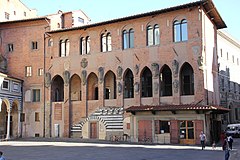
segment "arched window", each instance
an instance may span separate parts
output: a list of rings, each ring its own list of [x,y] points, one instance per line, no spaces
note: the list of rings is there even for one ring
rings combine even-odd
[[[50,38],[48,41],[48,45],[49,47],[53,46],[53,39]]]
[[[101,52],[105,52],[110,51],[112,50],[111,41],[111,34],[109,33],[105,34],[102,34],[101,37]]]
[[[60,102],[64,100],[64,82],[62,78],[63,77],[57,76],[54,78],[53,79],[51,87],[51,98],[53,102]]]
[[[69,55],[70,49],[70,42],[67,38],[66,40],[60,40],[59,45],[59,49],[60,47],[59,52],[59,56],[61,57],[65,57]]]
[[[90,38],[88,35],[86,38],[82,37],[80,39],[80,54],[82,55],[86,54],[90,54]]]
[[[91,73],[88,77],[87,80],[87,99],[90,100],[98,100],[98,94],[99,90],[98,89],[98,79],[96,74],[95,73]]]
[[[187,21],[188,20],[184,19],[181,21],[177,21],[179,20],[174,21],[173,25],[174,31],[174,42],[177,42],[184,41],[188,40],[188,30]]]
[[[152,74],[149,68],[145,68],[142,74],[141,79],[141,88],[142,88],[141,92],[141,96],[144,97],[152,97]]]
[[[162,70],[161,75],[160,73],[161,89],[161,96],[172,96],[172,74],[170,68],[166,65],[165,65]]]
[[[105,76],[104,79],[105,96],[105,99],[116,99],[116,78],[115,74],[111,71],[108,71]]]
[[[123,45],[123,49],[132,48],[134,47],[134,30],[132,29],[128,30],[130,31],[124,30],[122,33]]]
[[[180,73],[181,81],[181,95],[194,95],[194,73],[192,68],[190,64],[189,63],[185,63],[182,68]]]
[[[134,98],[134,87],[133,82],[134,84],[134,79],[132,71],[129,69],[128,69],[125,75],[124,80],[124,98]]]
[[[156,23],[156,25],[153,26],[155,27],[149,26],[147,28],[147,45],[149,46],[153,45],[157,45],[160,44],[160,36],[159,27]]]

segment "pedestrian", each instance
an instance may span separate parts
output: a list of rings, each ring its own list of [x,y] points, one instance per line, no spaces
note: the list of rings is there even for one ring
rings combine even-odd
[[[0,160],[6,160],[4,156],[3,157],[3,153],[4,152],[0,151]]]
[[[202,151],[205,147],[206,136],[203,131],[201,131],[200,135],[199,135],[202,148]]]
[[[227,137],[228,145],[229,143],[229,148],[232,150],[233,139],[231,135],[228,135]]]
[[[225,154],[225,160],[229,160],[230,154],[230,150],[228,140],[226,135],[224,141],[222,148],[225,153],[224,156]]]

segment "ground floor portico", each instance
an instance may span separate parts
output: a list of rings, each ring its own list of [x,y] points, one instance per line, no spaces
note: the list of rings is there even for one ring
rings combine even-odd
[[[201,131],[204,131],[207,136],[207,143],[212,143],[212,141],[218,141],[220,137],[221,129],[221,114],[229,111],[224,108],[220,107],[197,105],[166,105],[164,106],[133,106],[127,109],[126,111],[131,113],[130,127],[131,129],[130,133],[131,137],[131,141],[138,142],[146,142],[168,144],[168,143],[175,144],[200,144],[199,136]]]

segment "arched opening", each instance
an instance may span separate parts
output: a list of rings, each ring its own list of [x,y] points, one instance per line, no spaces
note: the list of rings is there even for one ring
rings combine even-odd
[[[14,137],[14,138],[18,137],[18,127],[19,119],[18,108],[18,104],[15,100],[12,105],[12,107],[10,119],[10,137]]]
[[[88,90],[87,95],[87,99],[90,100],[98,100],[98,94],[99,96],[98,91],[98,79],[95,73],[91,73],[88,77],[87,82],[87,92]]]
[[[6,101],[2,101],[0,112],[0,139],[6,138],[7,130],[7,120],[8,116],[7,118],[8,115],[7,110],[7,106],[5,102]]]
[[[105,76],[104,81],[104,85],[105,83],[104,88],[105,92],[104,97],[106,99],[116,99],[116,78],[115,74],[111,71],[108,71]]]
[[[193,69],[189,63],[185,63],[182,67],[180,72],[181,84],[181,95],[194,95],[194,74]]]
[[[143,70],[142,74],[141,75],[141,97],[152,97],[152,74],[149,68],[147,67],[146,66]]]
[[[70,92],[71,100],[74,101],[81,101],[82,99],[82,95],[81,84],[81,80],[79,76],[75,74],[75,75],[72,76],[70,83]]]
[[[51,91],[52,94],[51,95],[52,102],[60,102],[64,101],[64,82],[61,76],[57,75],[57,76],[53,78],[52,82]]]
[[[166,65],[164,65],[161,72],[160,76],[161,90],[161,96],[172,96],[172,73],[170,68]]]
[[[124,81],[124,98],[134,98],[134,79],[132,71],[129,69],[128,68],[123,79]]]

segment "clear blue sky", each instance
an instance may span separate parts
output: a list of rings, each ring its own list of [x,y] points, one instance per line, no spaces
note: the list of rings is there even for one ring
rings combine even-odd
[[[108,20],[147,12],[161,9],[174,6],[191,2],[198,1],[196,0],[20,0],[31,9],[37,9],[39,16],[43,16],[49,14],[57,13],[58,10],[62,10],[63,12],[82,9],[81,10],[91,19],[92,23],[104,21]],[[239,13],[240,0],[213,0],[214,3],[221,16],[225,22],[227,24],[228,28],[224,30],[231,34],[235,38],[240,41],[240,17]]]

